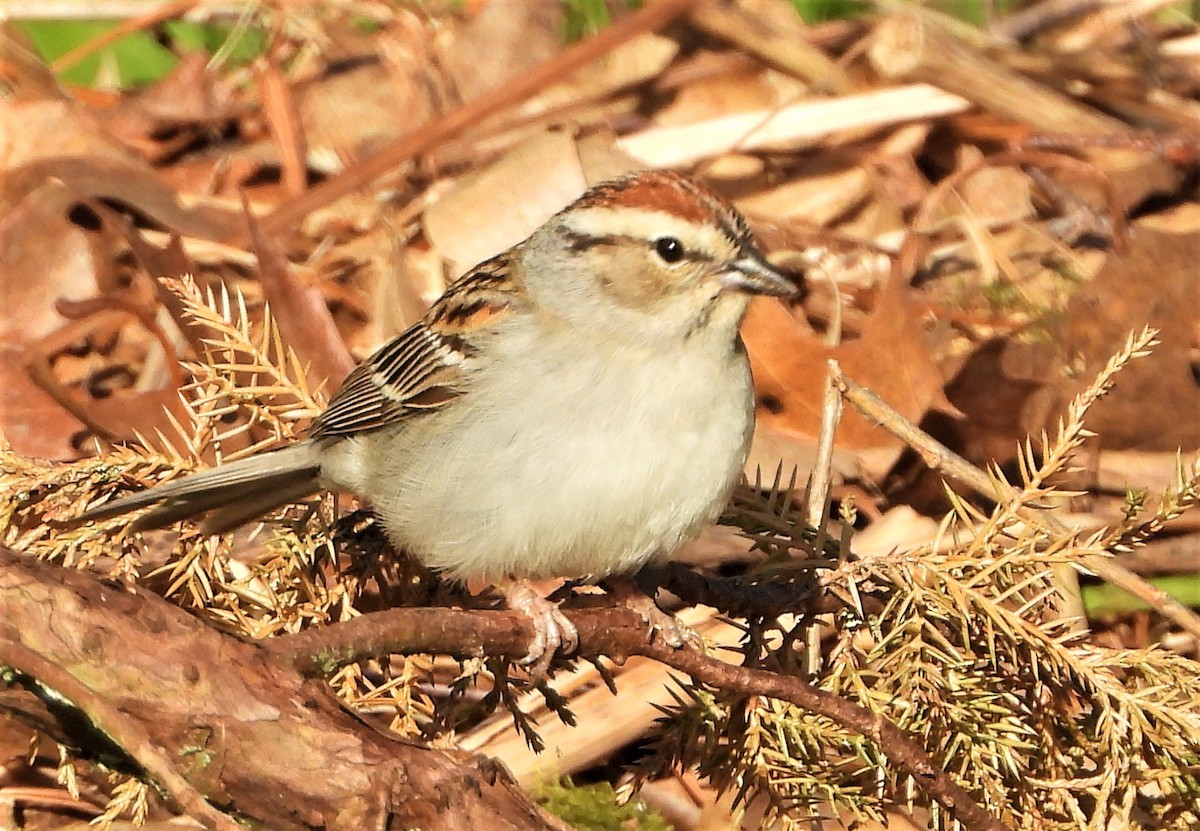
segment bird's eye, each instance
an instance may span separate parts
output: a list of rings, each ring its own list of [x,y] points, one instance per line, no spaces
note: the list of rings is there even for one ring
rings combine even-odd
[[[673,237],[662,237],[655,241],[655,250],[659,257],[665,262],[669,264],[678,262],[684,257],[684,248],[681,242],[677,239]]]

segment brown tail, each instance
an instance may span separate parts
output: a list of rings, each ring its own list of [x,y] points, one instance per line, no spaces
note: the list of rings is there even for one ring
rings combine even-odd
[[[257,455],[174,481],[93,508],[71,521],[71,526],[120,515],[148,506],[155,506],[132,523],[132,530],[145,530],[164,527],[180,520],[208,514],[202,527],[206,533],[216,534],[233,528],[285,504],[306,497],[320,490],[320,468],[315,445],[310,442],[302,442],[283,449]]]

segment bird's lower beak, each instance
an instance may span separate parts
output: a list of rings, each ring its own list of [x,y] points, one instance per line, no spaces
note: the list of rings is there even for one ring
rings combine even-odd
[[[795,296],[798,292],[798,288],[793,281],[766,262],[761,255],[756,252],[744,256],[730,263],[722,277],[723,287],[728,290],[752,294],[785,297]]]

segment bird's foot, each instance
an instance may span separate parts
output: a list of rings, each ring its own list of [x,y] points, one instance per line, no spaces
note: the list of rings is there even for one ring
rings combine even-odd
[[[604,585],[609,594],[622,605],[637,613],[647,624],[651,631],[651,640],[658,636],[666,644],[677,649],[689,645],[699,648],[703,646],[703,641],[697,633],[673,615],[664,611],[658,607],[653,598],[641,591],[633,580],[627,577],[611,577],[604,580]]]
[[[526,656],[519,660],[521,664],[530,668],[530,673],[535,679],[544,677],[556,653],[569,654],[577,649],[579,640],[577,629],[556,603],[545,598],[527,581],[521,580],[504,588],[506,604],[511,610],[523,612],[531,620],[534,630],[534,638]]]

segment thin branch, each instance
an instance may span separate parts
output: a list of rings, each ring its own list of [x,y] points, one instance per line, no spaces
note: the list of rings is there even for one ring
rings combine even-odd
[[[832,464],[837,426],[840,422],[842,411],[842,397],[834,380],[842,375],[837,361],[832,359],[827,362],[827,374],[823,397],[822,413],[816,458],[808,484],[808,499],[805,509],[805,519],[810,526],[818,530],[818,538],[814,546],[818,551],[823,546],[832,477]]]
[[[838,375],[836,381],[844,397],[861,412],[913,448],[930,468],[941,471],[951,478],[990,498],[997,498],[996,484],[988,475],[911,423],[877,396],[844,376]],[[1110,558],[1092,554],[1082,560],[1082,565],[1104,580],[1125,590],[1158,611],[1193,636],[1200,637],[1200,615]],[[1069,529],[1055,517],[1044,512],[1026,512],[1028,520],[1041,524],[1056,534],[1069,534]]]
[[[1006,831],[1006,826],[982,808],[970,795],[932,761],[918,741],[885,719],[848,700],[819,689],[795,677],[733,665],[690,649],[674,649],[658,640],[650,642],[645,622],[633,611],[622,609],[563,610],[576,626],[580,635],[579,657],[589,658],[603,656],[618,659],[636,655],[651,658],[714,688],[748,696],[760,695],[775,698],[828,718],[841,726],[870,740],[970,831]],[[485,655],[519,659],[526,654],[534,632],[527,616],[514,612],[411,608],[386,610],[328,626],[273,639],[264,645],[270,654],[307,675],[318,678],[340,666],[369,657],[395,653],[438,653],[469,657]]]

